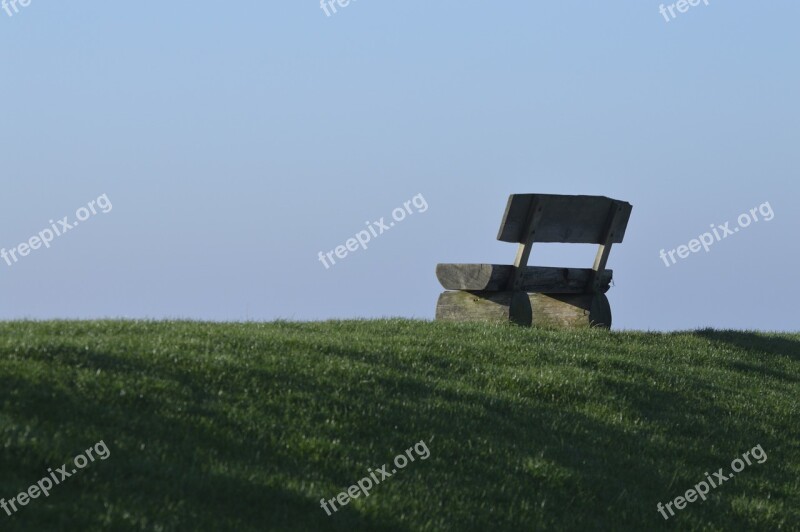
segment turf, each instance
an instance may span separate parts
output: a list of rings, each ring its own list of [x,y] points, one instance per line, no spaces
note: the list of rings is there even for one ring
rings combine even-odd
[[[676,333],[535,330],[504,326],[382,320],[309,323],[217,324],[191,322],[0,322],[0,497],[9,499],[102,439],[111,456],[92,463],[10,517],[0,510],[0,530],[667,530],[798,530],[800,526],[800,335],[706,330]],[[667,503],[756,445],[761,445],[768,459],[750,466],[666,522],[656,509],[657,502]],[[430,451],[429,459],[415,461],[329,517],[320,505],[421,440]]]

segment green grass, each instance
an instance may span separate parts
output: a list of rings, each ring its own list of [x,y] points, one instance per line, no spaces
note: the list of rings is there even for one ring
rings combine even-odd
[[[535,330],[511,327],[386,320],[313,323],[221,324],[182,322],[0,322],[0,496],[7,500],[101,439],[112,456],[91,464],[11,517],[0,511],[0,530],[682,530],[798,530],[800,526],[800,335],[705,330],[670,334],[628,332]],[[431,457],[414,462],[329,518],[318,505],[423,439]],[[759,443],[769,459],[751,466],[665,523],[655,504],[668,502]]]

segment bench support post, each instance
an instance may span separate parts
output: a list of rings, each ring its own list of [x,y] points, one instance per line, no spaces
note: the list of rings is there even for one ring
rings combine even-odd
[[[611,327],[610,305],[605,295],[610,286],[612,271],[606,269],[612,245],[623,241],[632,207],[629,203],[602,196],[542,194],[512,194],[509,198],[497,238],[500,242],[517,243],[516,256],[512,265],[480,264],[437,264],[436,275],[446,291],[440,295],[436,310],[436,320],[510,322],[525,326],[570,328],[599,326]],[[592,268],[564,268],[528,266],[533,246],[537,242],[555,242],[599,245]]]
[[[515,272],[510,280],[509,287],[510,290],[521,290],[523,281],[522,273],[528,262],[532,249],[537,225],[541,219],[543,212],[543,207],[537,199],[535,203],[530,208],[526,225],[524,242],[520,243],[514,263]]]
[[[590,286],[591,292],[597,292],[599,289],[600,274],[605,270],[614,238],[618,219],[622,215],[624,207],[621,203],[614,201],[612,206],[604,233],[603,241],[599,246],[593,266],[594,275]]]

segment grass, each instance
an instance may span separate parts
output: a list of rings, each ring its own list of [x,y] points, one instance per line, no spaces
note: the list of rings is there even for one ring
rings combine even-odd
[[[628,332],[536,330],[501,326],[384,320],[311,323],[221,324],[186,322],[0,322],[0,496],[7,500],[102,439],[111,457],[94,462],[10,517],[0,511],[0,530],[654,530],[797,530],[800,526],[800,335],[705,330],[670,334]],[[422,439],[431,456],[411,464],[328,518],[319,499],[329,499]],[[769,458],[752,466],[665,522],[655,504],[668,502],[758,444]]]

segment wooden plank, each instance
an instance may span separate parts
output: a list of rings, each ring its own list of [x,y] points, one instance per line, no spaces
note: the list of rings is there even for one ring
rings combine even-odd
[[[611,323],[611,317],[610,306],[605,295],[601,293],[593,294],[540,294],[529,294],[532,310],[532,325],[536,327],[575,328],[601,327],[610,329]]]
[[[524,326],[531,326],[531,312],[530,301],[526,292],[513,292],[509,291],[497,292],[457,291],[448,291],[441,294],[438,301],[436,311],[436,319],[446,321],[483,322],[509,322]]]
[[[508,265],[478,264],[437,264],[436,275],[443,288],[450,290],[495,291],[504,290],[510,277],[513,273],[515,267]]]
[[[514,267],[509,265],[477,264],[437,264],[436,275],[443,288],[449,290],[500,291],[505,290],[514,273]],[[521,269],[521,279],[520,290],[527,292],[552,293],[581,293],[590,291],[593,271],[589,269],[528,266]],[[612,270],[604,270],[598,277],[598,291],[604,292],[608,291],[613,274]]]
[[[447,291],[440,295],[436,311],[436,319],[444,321],[506,323],[510,322],[525,326],[553,328],[568,328],[611,327],[610,307],[605,294],[546,294],[503,291],[505,292],[483,292]]]
[[[603,243],[607,232],[608,214],[615,200],[602,196],[580,196],[541,194],[518,194],[510,196],[497,238],[501,241],[523,244],[528,240],[529,216],[532,206],[542,207],[543,211],[541,218],[536,225],[535,234],[531,242],[593,243],[598,244]],[[630,203],[618,202],[628,206],[622,213],[614,228],[612,243],[622,243],[630,214]]]

